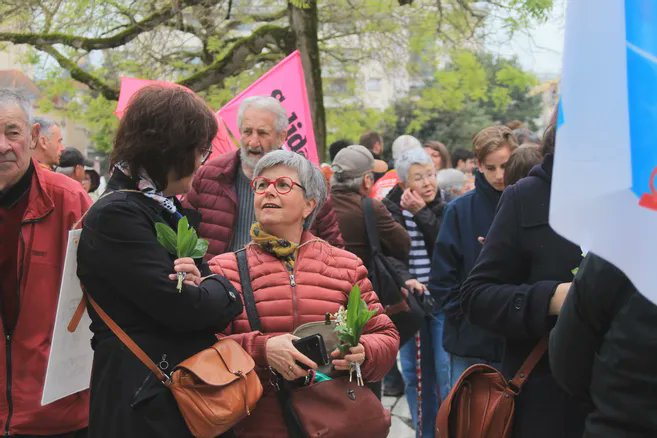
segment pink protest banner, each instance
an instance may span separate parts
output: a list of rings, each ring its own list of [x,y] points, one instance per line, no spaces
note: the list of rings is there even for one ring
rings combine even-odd
[[[236,150],[236,146],[232,140],[231,140],[229,132],[228,132],[224,121],[217,111],[215,115],[218,125],[218,131],[215,137],[212,142],[213,154],[214,155],[222,154]]]
[[[279,100],[288,113],[289,121],[288,132],[284,148],[301,154],[317,165],[320,164],[316,148],[312,119],[308,101],[307,94],[300,53],[295,51],[276,65],[218,111],[235,138],[239,141],[240,136],[237,124],[237,116],[240,103],[247,97],[258,95],[271,96]]]
[[[164,87],[179,87],[193,94],[193,91],[188,88],[171,82],[156,80],[150,80],[126,77],[121,77],[120,93],[116,108],[114,112],[116,116],[120,119],[123,115],[131,98],[137,91],[146,86],[153,85],[158,85]],[[218,112],[215,115],[218,125],[218,131],[216,136],[212,141],[213,155],[221,154],[235,150],[235,145],[231,139],[224,122]]]

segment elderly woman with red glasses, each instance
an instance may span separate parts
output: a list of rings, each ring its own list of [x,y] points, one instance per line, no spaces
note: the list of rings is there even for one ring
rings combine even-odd
[[[240,250],[246,253],[257,313],[260,319],[261,331],[251,330],[246,310],[232,322],[225,334],[239,342],[254,357],[265,391],[254,412],[236,427],[236,431],[239,437],[288,437],[288,432],[273,386],[268,384],[274,371],[288,381],[305,377],[308,372],[301,365],[313,369],[318,365],[298,351],[292,344],[294,330],[304,323],[323,321],[327,312],[334,313],[342,306],[346,307],[348,295],[353,285],[360,285],[362,296],[369,308],[379,311],[367,324],[359,344],[343,357],[337,351],[329,352],[335,369],[347,370],[353,362],[360,364],[364,381],[380,381],[394,362],[398,350],[399,336],[392,322],[385,314],[367,277],[367,271],[360,259],[351,253],[334,247],[307,231],[327,194],[327,188],[321,172],[300,154],[279,150],[266,155],[257,163],[251,185],[255,193],[254,204],[256,220],[251,229],[252,241]],[[238,290],[242,291],[236,253],[227,253],[217,256],[209,262],[212,271],[229,279]]]

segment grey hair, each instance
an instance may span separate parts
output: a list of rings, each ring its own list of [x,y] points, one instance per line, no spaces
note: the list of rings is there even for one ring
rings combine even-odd
[[[286,110],[277,99],[269,96],[251,96],[244,99],[240,105],[237,118],[238,128],[241,129],[244,112],[250,108],[261,110],[269,111],[275,116],[274,125],[274,129],[279,133],[286,132],[289,124]]]
[[[9,88],[0,88],[0,106],[15,105],[19,107],[25,114],[25,120],[29,128],[33,123],[32,106],[31,102],[20,90]]]
[[[359,177],[353,178],[346,178],[341,181],[338,180],[334,173],[331,178],[331,184],[330,184],[332,188],[338,188],[353,192],[359,193],[364,179],[365,175]]]
[[[267,169],[279,166],[285,166],[295,170],[299,174],[300,184],[305,188],[304,195],[306,200],[315,199],[316,205],[313,211],[305,220],[303,228],[309,229],[318,212],[328,196],[326,183],[321,171],[302,155],[286,150],[275,150],[264,155],[258,162],[253,172],[254,178],[260,175]]]
[[[38,116],[34,118],[34,122],[39,124],[40,126],[40,136],[47,136],[51,134],[51,130],[53,126],[58,126],[58,124],[50,119],[43,117]]]
[[[391,147],[392,151],[392,156],[396,167],[396,163],[400,158],[403,153],[408,150],[415,149],[422,149],[422,145],[418,139],[413,136],[409,135],[401,135],[394,140]]]
[[[463,187],[467,179],[465,175],[462,171],[453,168],[438,170],[437,177],[438,185],[440,189],[450,191],[460,191]]]
[[[433,165],[433,162],[429,155],[421,148],[415,148],[404,151],[399,158],[395,160],[395,168],[400,181],[406,183],[408,179],[408,173],[412,165],[416,164],[425,165],[429,164]]]

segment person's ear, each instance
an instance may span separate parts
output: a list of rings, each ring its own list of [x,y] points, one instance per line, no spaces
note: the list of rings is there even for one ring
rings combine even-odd
[[[368,192],[370,190],[374,183],[373,177],[371,173],[368,173],[363,176],[363,178],[361,186],[364,190]]]
[[[314,199],[308,199],[306,200],[305,201],[305,205],[302,214],[304,220],[308,218],[311,214],[315,208],[318,202]]]
[[[283,146],[287,138],[287,129],[286,129],[279,133],[278,134],[278,145]]]
[[[32,125],[31,132],[31,149],[37,149],[35,148],[39,145],[40,139],[40,123],[36,123]]]
[[[80,180],[80,181],[84,179],[85,175],[85,173],[84,166],[80,165],[75,165],[74,174],[76,175],[76,179]]]

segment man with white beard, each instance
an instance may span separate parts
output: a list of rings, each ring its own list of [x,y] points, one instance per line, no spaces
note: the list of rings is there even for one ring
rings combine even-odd
[[[251,240],[249,230],[255,219],[253,203],[254,195],[250,186],[253,170],[260,159],[267,153],[281,148],[287,138],[288,119],[286,111],[275,98],[267,96],[252,96],[242,101],[238,113],[238,125],[240,132],[240,150],[224,154],[210,161],[200,169],[194,180],[192,189],[182,203],[187,207],[196,209],[202,217],[199,233],[201,237],[208,240],[209,246],[206,256],[208,260],[216,255],[240,249]],[[310,230],[314,235],[323,239],[335,246],[343,247],[343,242],[336,217],[329,199],[320,210]]]

